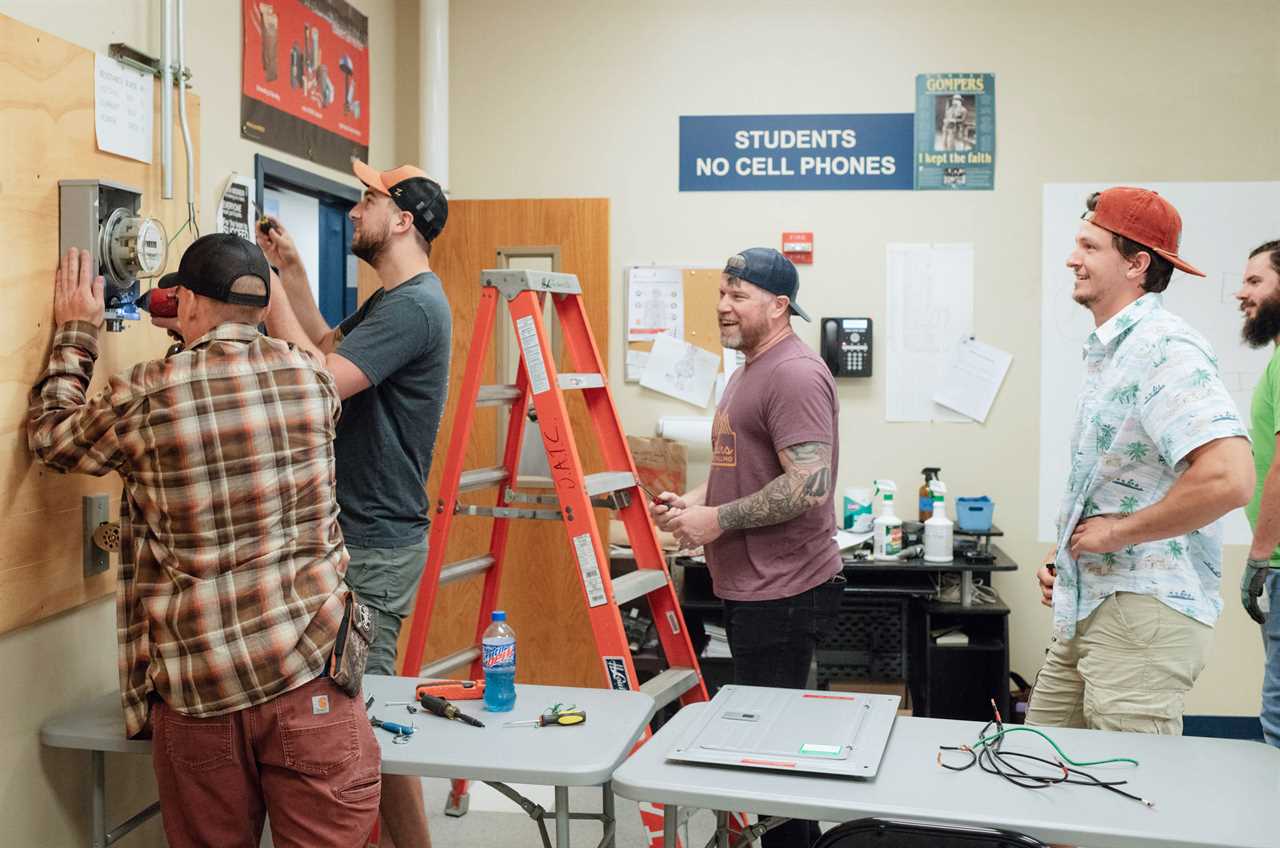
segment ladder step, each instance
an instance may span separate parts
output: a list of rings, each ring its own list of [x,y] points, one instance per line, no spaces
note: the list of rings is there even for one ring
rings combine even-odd
[[[569,390],[593,388],[604,388],[603,375],[596,373],[560,373],[557,378],[558,387],[563,390]]]
[[[562,273],[509,269],[487,269],[482,271],[482,286],[491,286],[496,288],[510,300],[522,291],[544,291],[562,294],[574,294],[581,295],[582,289],[575,275]]]
[[[494,406],[510,404],[520,399],[521,393],[515,385],[485,385],[480,387],[477,398],[477,407],[486,406]]]
[[[481,649],[476,645],[451,654],[422,667],[420,677],[438,677],[444,672],[472,662],[481,656]]]
[[[443,585],[469,576],[487,571],[495,562],[494,557],[488,554],[484,554],[445,565],[441,570],[439,584]]]
[[[612,581],[615,603],[620,605],[636,599],[668,585],[667,576],[663,569],[639,569],[616,578]]]
[[[607,471],[584,476],[585,491],[591,496],[613,492],[636,486],[635,476],[630,471]]]
[[[654,698],[658,709],[677,700],[683,694],[696,686],[700,677],[695,670],[685,667],[671,667],[642,684],[640,690]]]
[[[486,488],[499,484],[507,479],[507,472],[504,466],[495,466],[487,468],[476,469],[463,472],[459,479],[459,491],[463,492]]]

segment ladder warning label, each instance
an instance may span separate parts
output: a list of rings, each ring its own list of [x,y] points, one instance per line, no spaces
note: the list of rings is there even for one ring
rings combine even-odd
[[[545,392],[550,388],[548,376],[540,345],[534,320],[531,316],[520,317],[516,322],[520,343],[523,352],[533,394],[539,394]]]
[[[591,536],[589,532],[573,537],[572,542],[574,546],[587,595],[590,608],[606,604],[608,600],[603,583]]]
[[[678,619],[674,611],[667,611],[666,616],[672,634],[680,634],[680,629]]]

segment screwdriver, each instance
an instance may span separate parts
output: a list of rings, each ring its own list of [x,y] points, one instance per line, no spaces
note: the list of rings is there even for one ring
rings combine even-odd
[[[375,727],[381,728],[401,736],[407,736],[411,735],[416,731],[415,727],[382,720],[375,717],[370,717],[371,724]]]
[[[419,702],[425,711],[447,719],[460,721],[476,727],[485,727],[482,722],[464,713],[455,705],[445,699],[422,692],[419,696]]]
[[[543,714],[537,719],[508,722],[503,727],[519,727],[530,726],[535,727],[558,726],[572,726],[586,723],[586,711],[573,707],[556,708]]]

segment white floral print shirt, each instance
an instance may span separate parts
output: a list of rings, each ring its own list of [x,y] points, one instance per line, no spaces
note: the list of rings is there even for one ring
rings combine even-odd
[[[1076,622],[1090,615],[1110,594],[1128,592],[1153,596],[1177,611],[1212,627],[1221,612],[1221,530],[1220,521],[1178,537],[1133,545],[1113,553],[1070,556],[1070,537],[1078,521],[1093,515],[1134,513],[1163,499],[1186,466],[1183,459],[1196,448],[1219,438],[1249,436],[1219,375],[1217,361],[1209,342],[1182,319],[1164,308],[1162,295],[1148,292],[1091,333],[1082,349],[1087,373],[1077,407],[1071,443],[1071,468],[1058,519],[1057,577],[1054,593],[1054,628],[1060,639],[1074,636]]]

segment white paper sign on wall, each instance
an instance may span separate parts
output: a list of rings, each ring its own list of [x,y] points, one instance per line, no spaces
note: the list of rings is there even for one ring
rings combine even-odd
[[[109,57],[100,54],[95,56],[94,110],[97,145],[101,151],[149,163],[153,161],[154,91],[154,77],[128,67]]]

